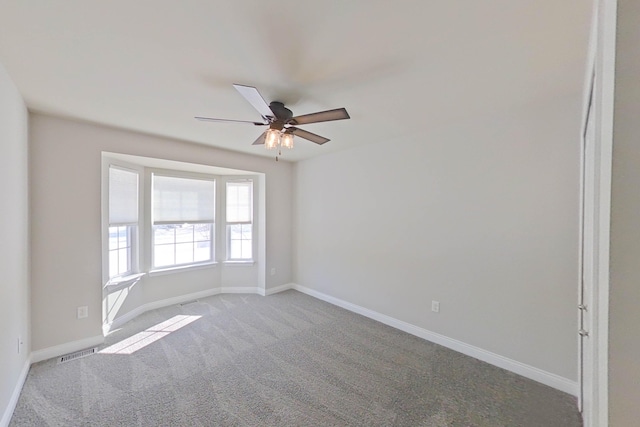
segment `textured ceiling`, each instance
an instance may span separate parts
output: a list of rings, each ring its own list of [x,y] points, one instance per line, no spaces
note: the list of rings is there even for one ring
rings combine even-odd
[[[413,138],[427,127],[453,123],[461,117],[495,112],[574,93],[579,100],[584,78],[591,6],[590,1],[564,0],[463,0],[418,1],[326,0],[320,1],[198,0],[92,1],[80,0],[0,0],[0,62],[5,66],[31,110],[261,155],[271,155],[263,147],[250,145],[263,129],[249,125],[198,122],[194,115],[244,120],[260,120],[259,114],[232,88],[232,83],[256,86],[267,101],[282,101],[297,115],[346,106],[352,120],[300,126],[331,139],[324,147],[296,138],[296,148],[284,153],[284,159],[298,160],[358,145]]]

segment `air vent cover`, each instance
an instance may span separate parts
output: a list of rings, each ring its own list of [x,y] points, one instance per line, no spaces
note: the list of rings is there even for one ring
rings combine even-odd
[[[197,300],[195,300],[184,302],[179,304],[180,306],[184,306],[196,303],[199,303],[199,300],[195,299]]]
[[[58,364],[66,363],[66,362],[91,355],[97,353],[97,347],[87,349],[76,352],[59,357],[58,362]]]

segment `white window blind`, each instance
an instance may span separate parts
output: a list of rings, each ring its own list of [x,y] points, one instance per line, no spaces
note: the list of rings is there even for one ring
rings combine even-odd
[[[252,181],[236,181],[234,182],[227,182],[226,219],[228,223],[249,223],[252,219]]]
[[[208,222],[213,222],[215,213],[215,181],[208,180],[163,176],[153,174],[153,224]]]
[[[109,225],[133,224],[138,222],[138,173],[114,167],[109,167]]]

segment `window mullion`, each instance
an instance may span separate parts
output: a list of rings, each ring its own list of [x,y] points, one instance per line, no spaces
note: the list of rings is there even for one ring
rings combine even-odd
[[[173,263],[174,265],[177,264],[177,230],[175,227],[173,230]]]

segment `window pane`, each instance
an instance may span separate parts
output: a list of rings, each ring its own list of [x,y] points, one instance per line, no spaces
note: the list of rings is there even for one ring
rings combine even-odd
[[[198,224],[182,224],[165,224],[153,226],[154,238],[154,267],[166,267],[176,265],[181,265],[213,260],[211,240],[213,227],[212,223]]]
[[[127,248],[123,248],[118,250],[118,274],[123,274],[128,272],[129,270],[129,252]]]
[[[184,264],[193,262],[193,255],[194,243],[180,243],[176,245],[176,264]]]
[[[228,248],[229,250],[228,259],[243,260],[247,260],[252,259],[252,224],[231,224],[227,226],[228,240]]]
[[[112,250],[114,251],[109,251],[109,276],[110,278],[114,277],[118,275],[118,251],[116,250]]]
[[[175,264],[174,251],[174,245],[154,245],[154,266],[157,267],[169,266]]]
[[[136,229],[136,226],[119,226],[115,227],[109,227],[109,277],[112,278],[117,276],[126,274],[133,271],[132,259],[133,247],[132,237],[135,236],[134,230]]]
[[[244,240],[251,240],[252,238],[252,225],[248,224],[244,224],[241,228],[241,238]]]
[[[129,246],[128,243],[128,231],[126,226],[121,226],[123,227],[118,227],[118,246],[119,248],[123,248]]]
[[[241,239],[242,232],[242,225],[238,224],[234,224],[229,226],[230,232],[230,239],[233,240],[237,240]]]
[[[194,257],[194,262],[202,262],[211,260],[211,241],[202,241],[195,244]]]
[[[118,227],[109,227],[109,250],[117,249],[118,245],[118,237],[117,239],[118,234],[117,229],[118,231]]]
[[[241,258],[244,259],[251,259],[252,255],[252,248],[251,241],[242,240],[241,244],[241,248],[242,254]]]
[[[154,239],[154,244],[165,244],[169,243],[173,244],[175,241],[174,230],[174,226],[170,225],[153,225]]]
[[[241,249],[241,241],[237,240],[231,240],[229,244],[229,253],[230,251],[229,258],[232,259],[241,259],[242,254]]]
[[[175,230],[176,236],[176,243],[183,242],[193,242],[193,225],[185,224],[181,226],[177,226]]]
[[[210,241],[211,239],[211,224],[197,224],[195,225],[194,226],[194,240],[197,241]]]

